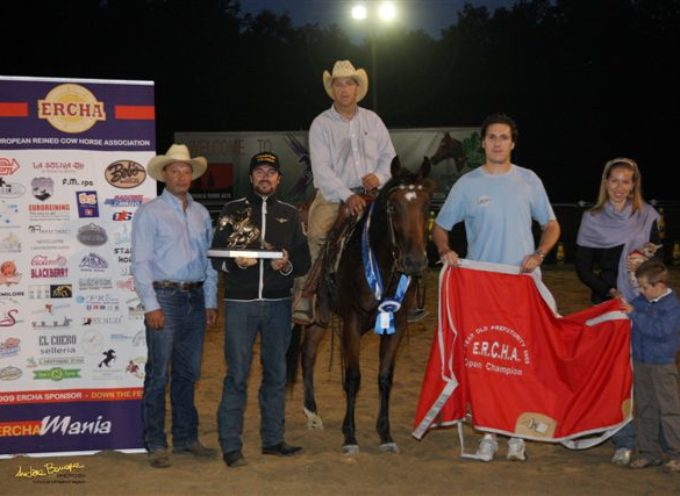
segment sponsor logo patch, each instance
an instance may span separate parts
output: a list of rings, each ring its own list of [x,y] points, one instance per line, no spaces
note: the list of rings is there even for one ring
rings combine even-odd
[[[105,244],[107,241],[108,237],[105,229],[93,223],[91,223],[79,228],[76,237],[83,244],[89,246],[99,246]]]
[[[120,160],[110,164],[105,170],[105,180],[111,185],[117,188],[128,189],[136,187],[143,183],[146,177],[146,171],[142,165],[131,160]]]
[[[96,191],[80,191],[76,193],[76,199],[78,211],[78,216],[81,218],[88,218],[99,217],[98,200]]]
[[[0,197],[5,198],[17,198],[21,196],[25,193],[26,189],[22,184],[5,181],[4,178],[0,177]]]
[[[44,201],[50,198],[54,193],[54,183],[53,179],[45,177],[36,177],[31,180],[31,188],[33,196],[40,201]]]

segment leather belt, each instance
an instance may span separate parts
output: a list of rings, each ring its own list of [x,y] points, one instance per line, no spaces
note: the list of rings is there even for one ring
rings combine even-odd
[[[186,282],[164,281],[154,281],[152,284],[155,289],[178,289],[182,291],[188,291],[200,288],[202,287],[204,283],[203,281],[193,282]]]

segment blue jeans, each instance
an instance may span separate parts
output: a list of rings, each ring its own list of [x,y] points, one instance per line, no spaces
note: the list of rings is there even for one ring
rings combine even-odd
[[[632,420],[628,423],[615,434],[611,438],[614,445],[614,449],[628,449],[633,450],[635,449],[636,439],[634,427],[634,423]]]
[[[261,415],[260,434],[262,447],[274,446],[284,440],[285,412],[286,355],[291,336],[291,299],[268,301],[225,301],[225,338],[224,349],[228,370],[224,380],[222,397],[217,414],[220,445],[224,453],[242,450],[243,419],[247,396],[247,386],[252,360],[252,351],[258,331],[260,335],[260,360],[263,368],[262,381],[259,392],[259,403]]]
[[[202,287],[188,291],[182,291],[178,289],[155,289],[157,298],[165,317],[165,326],[161,329],[150,329],[147,325],[146,332],[148,356],[145,368],[143,415],[145,444],[148,451],[167,448],[167,442],[164,428],[165,416],[165,392],[168,379],[168,369],[171,368],[170,387],[173,446],[181,448],[192,444],[198,440],[198,414],[194,404],[194,396],[195,382],[199,379],[201,358],[206,322],[204,296]]]

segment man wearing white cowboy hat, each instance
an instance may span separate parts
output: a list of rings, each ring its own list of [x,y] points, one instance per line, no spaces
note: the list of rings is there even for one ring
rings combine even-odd
[[[154,179],[166,183],[161,195],[140,207],[133,218],[132,233],[132,269],[135,287],[144,307],[148,354],[145,370],[143,405],[144,439],[152,468],[163,468],[171,466],[164,427],[165,415],[165,394],[169,368],[171,372],[170,383],[172,414],[173,453],[191,453],[197,457],[215,457],[216,450],[204,447],[198,439],[198,416],[194,401],[194,386],[200,375],[200,363],[206,324],[214,325],[217,315],[216,290],[217,274],[206,256],[212,241],[212,224],[207,208],[193,200],[188,191],[193,180],[201,176],[207,169],[207,160],[202,157],[191,158],[188,148],[184,145],[173,144],[165,154],[152,158],[147,167],[148,174]]]
[[[358,102],[365,98],[368,88],[368,78],[365,69],[355,69],[349,60],[340,60],[335,63],[332,72],[324,71],[322,80],[325,90],[333,101],[332,106],[314,119],[309,132],[309,145],[314,184],[318,191],[309,211],[308,220],[308,241],[313,263],[320,253],[328,232],[337,218],[340,203],[344,201],[351,215],[360,215],[367,205],[360,193],[381,188],[390,178],[390,167],[395,151],[388,132],[383,122],[376,113],[358,106]],[[300,294],[305,281],[296,281],[297,292],[293,317],[297,323],[306,324],[313,322],[312,302]]]

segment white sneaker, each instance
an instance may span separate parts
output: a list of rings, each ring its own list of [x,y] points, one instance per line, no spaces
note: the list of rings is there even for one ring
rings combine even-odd
[[[615,450],[614,454],[611,460],[611,463],[621,466],[626,466],[630,465],[632,454],[632,450],[625,448],[620,448]]]
[[[508,460],[515,461],[526,461],[525,448],[525,443],[523,439],[519,438],[511,438],[508,442],[508,449],[506,457]]]
[[[494,456],[498,449],[498,445],[495,437],[491,434],[485,434],[479,444],[479,446],[476,452],[476,458],[482,461],[489,462],[493,460]]]

